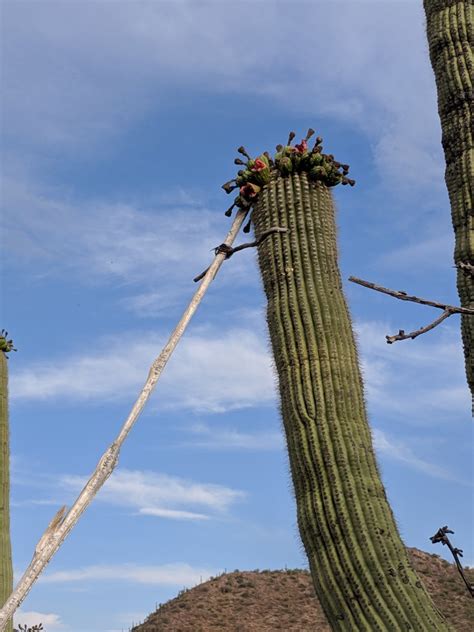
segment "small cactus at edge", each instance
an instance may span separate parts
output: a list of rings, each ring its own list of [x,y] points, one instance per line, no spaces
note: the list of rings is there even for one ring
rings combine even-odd
[[[235,163],[245,165],[234,182],[226,184],[226,191],[239,187],[240,193],[233,205],[249,209],[257,240],[273,226],[288,230],[258,242],[258,259],[267,301],[267,319],[278,378],[282,413],[297,509],[298,526],[308,559],[315,590],[332,629],[343,632],[391,632],[395,630],[418,632],[445,632],[450,629],[416,575],[399,534],[379,473],[366,412],[361,374],[351,320],[344,296],[339,268],[334,204],[330,188],[339,183],[353,185],[354,181],[347,178],[349,167],[336,161],[333,156],[322,153],[322,139],[318,137],[313,148],[308,149],[308,140],[315,133],[310,129],[305,139],[292,147],[293,132],[286,146],[279,145],[274,158],[265,153],[253,160],[242,146],[238,151],[248,160],[237,159]]]
[[[8,371],[7,352],[15,351],[12,340],[8,340],[8,332],[1,330],[0,335],[0,605],[3,605],[10,595],[13,588],[13,576],[9,505],[10,501],[10,478],[9,471],[10,463],[9,440],[8,397]],[[6,632],[12,632],[13,628],[11,621],[6,628]]]

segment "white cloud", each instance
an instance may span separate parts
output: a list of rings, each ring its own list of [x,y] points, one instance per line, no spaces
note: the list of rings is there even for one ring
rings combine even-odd
[[[48,613],[33,611],[24,611],[20,609],[14,615],[13,622],[14,620],[14,626],[18,628],[19,624],[25,625],[29,627],[42,623],[45,631],[54,630],[61,630],[70,629],[70,625],[65,625],[61,620],[60,615],[52,613]]]
[[[161,403],[168,407],[217,412],[257,405],[270,405],[275,399],[274,382],[269,353],[265,341],[251,331],[236,329],[225,331],[210,328],[199,334],[185,335],[164,372],[158,388]],[[10,372],[11,398],[32,399],[71,398],[77,400],[99,400],[130,396],[138,393],[144,382],[153,359],[161,349],[165,339],[152,334],[127,334],[122,337],[109,338],[108,344],[102,344],[102,350],[74,356],[54,363],[42,363],[41,372],[34,365],[20,372]],[[127,339],[126,354],[122,345]]]
[[[180,510],[175,510],[152,507],[145,507],[139,509],[139,513],[143,515],[148,515],[157,517],[161,517],[180,520],[205,520],[210,519],[208,515],[192,512]]]
[[[322,3],[295,2],[288,7],[279,2],[266,2],[263,12],[246,3],[229,18],[228,3],[99,2],[82,4],[74,3],[11,3],[5,8],[4,77],[4,109],[10,132],[28,144],[67,145],[90,147],[108,135],[119,132],[146,112],[160,107],[170,86],[186,86],[189,94],[196,90],[218,93],[264,95],[301,114],[327,115],[358,127],[368,135],[381,176],[396,181],[397,192],[405,186],[442,187],[442,158],[434,81],[427,50],[423,8],[419,3],[386,2],[374,10],[374,2]],[[302,64],[301,59],[315,59],[314,65]],[[206,24],[206,29],[196,28],[196,24]]]
[[[93,282],[110,276],[132,282],[148,280],[152,282],[178,277],[186,270],[188,283],[191,287],[195,270],[191,266],[202,265],[211,259],[211,248],[221,242],[227,225],[219,214],[211,211],[183,191],[170,192],[146,208],[123,203],[112,203],[95,200],[72,202],[60,190],[39,188],[25,181],[6,178],[4,184],[3,202],[5,209],[3,219],[9,237],[5,245],[13,254],[29,263],[50,265],[47,274],[64,274],[77,269]]]
[[[98,496],[98,500],[114,505],[131,508],[138,514],[181,520],[205,520],[228,511],[234,503],[245,498],[246,494],[242,491],[215,484],[198,483],[164,474],[159,474],[148,471],[132,471],[124,469],[117,469],[107,481]],[[65,475],[60,478],[59,484],[63,489],[74,492],[79,492],[87,481],[86,477],[70,475]],[[197,508],[204,509],[206,513],[193,511]]]
[[[231,449],[258,450],[280,450],[284,445],[283,437],[281,432],[260,432],[246,433],[233,428],[211,427],[207,424],[199,423],[186,428],[186,432],[197,437],[183,444],[194,447],[220,450]]]
[[[45,188],[24,180],[4,178],[2,201],[2,225],[6,238],[4,246],[11,262],[25,266],[33,279],[58,278],[78,279],[87,286],[120,283],[122,296],[118,304],[140,317],[153,317],[167,312],[178,304],[183,305],[183,296],[191,297],[197,286],[192,279],[212,262],[214,248],[223,241],[230,226],[222,212],[209,210],[204,203],[183,190],[168,191],[146,204],[113,203],[101,200],[73,201],[58,189]],[[258,284],[258,274],[249,272],[254,264],[251,257],[243,255],[232,259],[229,269],[218,278],[222,284]]]
[[[388,435],[382,430],[376,428],[373,430],[374,446],[378,453],[392,459],[403,463],[412,468],[423,472],[433,477],[451,481],[465,485],[473,485],[471,483],[461,480],[446,469],[438,465],[419,458],[408,445],[403,442]]]
[[[170,564],[144,566],[132,564],[96,565],[75,569],[51,572],[41,576],[38,581],[44,583],[60,583],[89,581],[122,581],[141,584],[173,586],[193,586],[219,573],[214,569],[194,567],[185,563],[172,563]]]
[[[409,324],[372,321],[364,321],[355,324],[361,355],[361,363],[369,409],[376,414],[390,415],[415,424],[438,420],[454,415],[460,418],[470,409],[468,389],[465,382],[463,357],[459,331],[446,324],[416,339],[387,345],[385,336],[396,332],[403,325],[409,330]],[[157,389],[160,409],[188,409],[198,412],[218,412],[256,406],[273,406],[277,400],[275,375],[272,369],[271,351],[261,333],[244,329],[221,329],[208,327],[184,336],[164,372]],[[133,334],[129,332],[120,337],[112,337],[96,346],[97,351],[60,360],[41,364],[41,371],[34,365],[20,371],[12,370],[10,378],[12,398],[30,400],[72,399],[78,401],[115,399],[137,395],[143,384],[152,361],[162,347],[164,339],[154,334]],[[205,430],[201,429],[201,442],[245,447],[257,440],[260,445],[273,444],[272,436],[250,437],[229,429],[227,436],[221,432],[218,439],[204,436]],[[123,354],[123,340],[127,340],[127,354]],[[430,322],[427,314],[424,322]]]

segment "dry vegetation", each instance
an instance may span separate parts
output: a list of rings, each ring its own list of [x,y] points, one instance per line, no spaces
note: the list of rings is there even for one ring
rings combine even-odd
[[[288,632],[303,632],[308,631],[331,632],[314,593],[309,573],[303,570],[267,571],[237,571],[214,578],[189,590],[182,591],[178,597],[162,605],[141,624],[132,628],[131,632],[273,632],[277,630]],[[474,628],[474,600],[470,596],[455,566],[436,555],[409,548],[409,553],[414,566],[428,589],[436,605],[458,632],[471,632]],[[469,581],[474,582],[474,570],[466,570]]]

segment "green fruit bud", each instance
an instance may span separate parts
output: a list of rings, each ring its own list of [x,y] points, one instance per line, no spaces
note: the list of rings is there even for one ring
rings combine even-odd
[[[327,186],[334,186],[338,184],[342,181],[342,176],[340,173],[336,172],[332,172],[332,173],[328,175],[325,182]]]
[[[291,159],[287,156],[281,159],[278,166],[281,174],[283,176],[289,175],[293,170],[293,164]]]
[[[326,169],[322,166],[317,166],[310,169],[309,174],[310,178],[314,180],[322,180],[326,178],[327,174]]]
[[[319,153],[312,153],[310,157],[310,165],[311,167],[320,166],[323,162],[323,158],[321,154]]]

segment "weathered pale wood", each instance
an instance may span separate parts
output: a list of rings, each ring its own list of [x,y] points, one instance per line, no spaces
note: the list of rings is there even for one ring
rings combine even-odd
[[[113,471],[117,464],[121,446],[144,407],[154,388],[163,370],[209,286],[215,277],[226,256],[224,252],[216,255],[184,313],[160,354],[152,364],[145,384],[119,434],[100,459],[95,470],[68,513],[63,506],[53,518],[37,545],[31,562],[12,593],[0,611],[0,632],[4,632],[9,621],[30,590],[33,584],[59,548],[82,514]],[[231,247],[246,216],[248,211],[239,210],[224,243]]]

